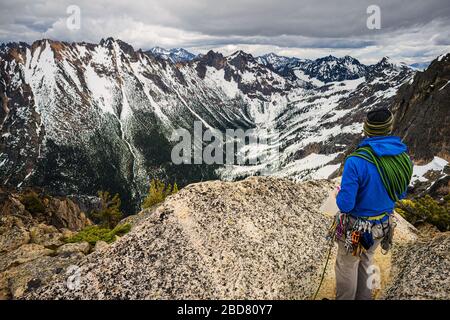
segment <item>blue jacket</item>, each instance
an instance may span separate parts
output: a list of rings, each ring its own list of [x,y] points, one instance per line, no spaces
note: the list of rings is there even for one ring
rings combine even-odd
[[[345,161],[341,185],[341,189],[337,196],[337,205],[341,212],[350,214],[353,216],[376,216],[386,212],[392,214],[394,207],[394,203],[390,198],[385,188],[375,165],[359,157],[350,157]],[[377,156],[390,156],[399,154],[407,151],[406,145],[402,143],[399,137],[393,136],[384,136],[380,137],[373,137],[364,139],[358,146],[370,146]],[[406,192],[399,197],[404,199]]]

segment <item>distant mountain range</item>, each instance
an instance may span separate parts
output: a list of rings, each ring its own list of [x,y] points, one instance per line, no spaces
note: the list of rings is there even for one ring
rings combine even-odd
[[[166,60],[170,60],[170,61],[175,63],[180,62],[184,62],[189,61],[195,58],[197,56],[193,54],[182,48],[166,49],[159,47],[155,47],[145,52],[148,53]]]
[[[271,175],[301,180],[327,177],[337,169],[348,147],[361,137],[361,128],[365,113],[373,108],[393,106],[398,88],[412,84],[416,71],[403,64],[395,64],[386,57],[372,65],[366,65],[349,56],[340,58],[329,56],[314,60],[281,57],[273,54],[255,57],[240,50],[228,56],[212,51],[198,57],[182,49],[167,50],[158,48],[143,52],[120,40],[108,38],[97,44],[39,40],[30,45],[25,43],[11,43],[0,46],[0,183],[12,187],[40,186],[55,194],[95,194],[99,189],[121,194],[125,210],[135,212],[147,190],[150,178],[158,178],[181,185],[212,178],[235,179],[257,174],[270,167]],[[234,128],[277,131],[278,135],[264,148],[281,150],[279,161],[268,159],[256,165],[231,166],[173,165],[170,156],[174,142],[170,140],[173,129],[181,127],[192,132],[194,121],[201,121],[205,127],[214,128],[221,132]],[[429,95],[449,94],[449,84],[437,92],[432,88]],[[444,58],[439,66],[447,65],[449,58]],[[444,150],[433,149],[438,154],[446,154]],[[255,149],[240,152],[259,152]]]
[[[341,81],[347,79],[357,78],[367,72],[367,66],[362,65],[359,61],[349,56],[338,58],[331,55],[314,60],[291,57],[281,56],[274,53],[270,53],[256,57],[257,62],[267,66],[280,73],[283,73],[294,78],[296,77],[295,72],[297,72],[299,79],[305,76],[316,77],[326,82],[333,81]],[[159,47],[155,47],[145,52],[154,56],[177,63],[178,62],[186,62],[203,56],[202,54],[196,55],[183,48],[179,48],[167,49]],[[422,71],[427,68],[431,61],[426,62],[415,63],[407,65],[412,69]],[[338,65],[342,67],[340,74],[336,74],[333,65]],[[330,73],[334,73],[334,76],[330,76]],[[387,56],[385,59],[390,60]]]

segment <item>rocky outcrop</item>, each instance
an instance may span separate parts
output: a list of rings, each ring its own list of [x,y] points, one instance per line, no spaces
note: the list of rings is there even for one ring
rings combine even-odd
[[[46,195],[44,196],[33,193],[34,207],[22,197],[30,192],[19,193],[0,189],[0,299],[13,299],[20,298],[28,289],[43,285],[53,276],[68,266],[77,262],[83,256],[89,253],[90,247],[88,243],[65,244],[64,239],[71,236],[77,231],[92,223],[72,200],[65,198],[57,198]]]
[[[22,298],[24,294],[37,288],[45,284],[56,275],[63,273],[68,273],[70,267],[75,266],[85,255],[78,253],[70,255],[54,257],[46,255],[8,269],[0,274],[0,300],[5,299],[17,299]]]
[[[70,255],[74,253],[77,253],[88,254],[91,248],[88,242],[82,242],[78,243],[68,243],[61,246],[55,252],[59,255]]]
[[[50,255],[54,251],[43,246],[38,244],[26,244],[13,251],[7,253],[1,258],[0,263],[0,272],[1,272],[11,267],[31,261],[36,259],[42,256]]]
[[[325,237],[331,218],[320,211],[320,206],[335,186],[335,182],[323,180],[297,183],[281,179],[254,177],[238,182],[225,182],[215,181],[189,185],[178,193],[169,197],[161,206],[141,213],[139,219],[135,219],[132,231],[111,245],[89,255],[78,264],[80,279],[79,286],[67,287],[67,275],[63,272],[49,284],[30,291],[24,298],[31,299],[219,299],[310,299],[317,288],[326,257],[328,245]],[[400,227],[396,237],[405,242],[415,240],[415,235],[408,223],[399,217]]]
[[[24,226],[24,224],[21,219],[13,216],[0,216],[0,254],[2,253],[11,251],[29,242],[30,240],[30,236],[28,230]]]
[[[84,212],[80,210],[79,206],[70,199],[64,199],[52,198],[49,202],[48,206],[50,214],[48,218],[48,222],[54,226],[60,228],[67,228],[71,230],[80,230],[91,223],[89,221]]]
[[[334,184],[327,181],[310,182],[298,184],[285,180],[254,177],[236,183],[215,181],[190,185],[167,199],[163,205],[147,213],[145,218],[137,221],[131,232],[104,250],[97,251],[87,257],[80,265],[80,286],[72,290],[67,288],[66,279],[62,276],[49,285],[39,288],[26,298],[51,299],[57,298],[108,299],[178,299],[225,298],[229,299],[250,298],[268,298],[281,299],[308,298],[314,291],[320,271],[325,255],[326,242],[324,237],[329,221],[319,211],[319,205],[327,196]]]
[[[394,134],[401,136],[403,140],[409,147],[412,155],[416,161],[422,161],[427,162],[435,156],[438,156],[450,162],[450,114],[448,101],[450,101],[450,54],[441,56],[433,61],[429,67],[423,72],[418,72],[411,83],[403,85],[399,90],[396,96],[392,109],[395,113]]]
[[[63,245],[62,238],[63,238],[62,233],[60,233],[56,227],[43,224],[39,224],[39,225],[31,227],[30,232],[31,242],[41,245],[45,247],[54,249],[62,245]]]
[[[0,217],[14,217],[5,219],[11,220],[7,225],[12,227],[12,224],[23,227],[29,228],[40,223],[59,229],[66,229],[78,231],[93,223],[87,217],[85,213],[80,208],[76,202],[66,197],[56,197],[47,195],[39,190],[35,191],[21,191],[4,189],[0,188]],[[25,204],[24,196],[30,197],[30,193],[39,203],[39,209],[30,210]],[[7,226],[3,221],[2,225]],[[1,251],[1,242],[0,244],[0,253]],[[12,218],[15,222],[13,224]]]
[[[389,299],[450,299],[450,232],[439,233],[433,237],[422,239],[416,243],[408,244],[395,248],[393,255],[393,261],[392,280],[386,291],[384,298]]]

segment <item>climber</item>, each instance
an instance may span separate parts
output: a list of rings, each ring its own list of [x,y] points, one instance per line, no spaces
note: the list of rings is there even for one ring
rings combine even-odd
[[[390,136],[393,122],[393,115],[386,107],[369,112],[364,123],[363,130],[365,137],[354,152],[348,156],[345,162],[340,189],[336,197],[336,202],[340,212],[336,217],[335,239],[338,243],[338,250],[335,267],[336,279],[336,299],[343,300],[372,300],[373,272],[379,270],[372,261],[375,250],[381,244],[382,250],[388,251],[392,242],[393,230],[395,226],[392,215],[395,202],[405,197],[412,174],[412,163],[407,153],[407,146],[397,136]]]

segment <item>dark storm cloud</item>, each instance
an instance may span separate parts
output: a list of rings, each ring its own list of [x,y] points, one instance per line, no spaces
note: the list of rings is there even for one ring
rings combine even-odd
[[[256,0],[246,1],[233,0],[225,1],[176,1],[168,0],[163,6],[178,18],[168,22],[172,26],[187,30],[222,36],[236,35],[249,36],[257,35],[266,36],[289,35],[298,35],[312,37],[346,37],[360,35],[369,35],[374,32],[366,27],[367,14],[366,10],[369,5],[379,5],[382,15],[382,28],[379,32],[384,32],[420,24],[425,24],[435,19],[444,19],[448,21],[450,17],[450,0],[433,0],[429,1],[417,0],[376,0],[351,0],[329,1],[305,0],[301,1],[295,0],[267,1]]]
[[[255,54],[267,51],[310,57],[327,54],[352,54],[366,60],[375,60],[381,55],[389,55],[397,59],[424,60],[450,48],[450,1],[446,0],[338,0],[334,1],[304,0],[281,0],[277,1],[255,0],[225,0],[221,1],[205,0],[136,0],[132,1],[112,0],[64,0],[60,1],[38,0],[22,0],[12,1],[0,0],[0,41],[32,41],[45,37],[61,40],[98,42],[102,37],[114,36],[144,49],[157,45],[168,47],[181,46],[201,51],[211,48],[227,51],[240,46]],[[81,13],[81,30],[69,30],[66,25],[67,16],[66,8],[73,4],[79,6]],[[369,30],[366,25],[368,5],[378,5],[381,11],[381,30]]]

